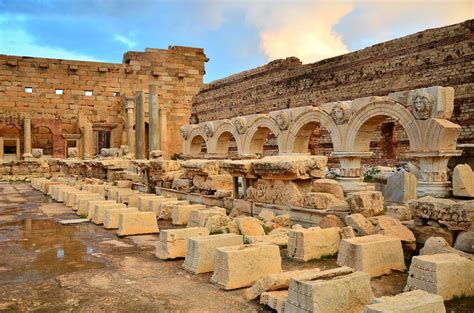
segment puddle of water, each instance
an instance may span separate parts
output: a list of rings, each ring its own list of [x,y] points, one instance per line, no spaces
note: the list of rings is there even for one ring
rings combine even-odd
[[[63,274],[88,269],[97,269],[104,268],[105,264],[93,256],[94,248],[77,238],[77,233],[92,231],[88,225],[68,226],[59,225],[50,220],[38,220],[26,219],[9,225],[9,228],[16,228],[16,236],[7,241],[0,242],[0,249],[3,253],[0,256],[0,283],[13,282],[24,282],[34,280],[51,278]]]

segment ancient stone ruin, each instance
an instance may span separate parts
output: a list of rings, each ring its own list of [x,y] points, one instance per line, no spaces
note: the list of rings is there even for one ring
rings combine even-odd
[[[1,86],[6,92],[0,100],[0,176],[7,181],[25,181],[56,204],[64,206],[74,216],[63,223],[86,223],[117,235],[119,243],[131,238],[151,238],[145,247],[159,266],[175,265],[190,280],[214,284],[218,293],[243,298],[226,290],[245,288],[245,300],[259,299],[259,303],[281,312],[445,312],[446,301],[474,297],[474,204],[472,84],[459,74],[460,68],[472,71],[472,43],[473,20],[381,44],[388,50],[377,46],[318,63],[303,65],[295,57],[277,61],[203,86],[202,77],[207,59],[202,49],[173,46],[166,50],[154,49],[125,53],[123,65],[7,56],[0,56]],[[451,58],[443,64],[417,61],[432,53],[439,59],[449,54]],[[419,64],[423,79],[402,79],[416,70],[403,62]],[[386,277],[401,277],[404,283],[393,287]],[[416,51],[409,51],[416,36],[420,42]],[[23,87],[33,88],[33,93],[23,94]],[[54,88],[64,88],[64,93],[54,95]],[[38,77],[46,77],[44,85],[35,82]],[[27,78],[17,73],[30,72]]]

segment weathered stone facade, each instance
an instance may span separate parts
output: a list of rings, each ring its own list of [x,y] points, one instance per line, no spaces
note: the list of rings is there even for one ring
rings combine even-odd
[[[454,87],[455,93],[453,116],[450,120],[462,127],[458,143],[465,144],[474,143],[474,104],[472,71],[473,65],[471,60],[474,19],[462,23],[435,29],[430,29],[408,36],[372,46],[362,50],[313,63],[302,65],[298,59],[294,58],[273,61],[266,65],[213,82],[207,85],[194,97],[192,111],[195,117],[193,121],[201,123],[222,119],[230,119],[238,116],[275,111],[298,107],[313,106],[317,107],[324,103],[335,101],[348,100],[361,97],[386,95],[392,92],[438,85]],[[391,119],[381,119],[377,129],[372,136],[371,148],[378,163],[394,160],[398,141],[398,155],[409,148],[409,141],[402,125]],[[318,147],[318,154],[327,154],[336,149],[336,144],[328,134],[327,125],[314,123],[308,132],[315,131],[319,137],[319,146],[312,141],[304,148],[308,152]],[[474,149],[463,147],[465,156],[474,156]],[[263,142],[272,129],[268,132],[260,134]],[[285,116],[279,120],[284,124]]]
[[[171,46],[167,49],[147,49],[143,52],[128,52],[124,54],[123,63],[118,64],[0,55],[0,158],[11,159],[19,159],[24,154],[29,157],[32,148],[43,148],[43,155],[61,158],[67,157],[68,148],[77,147],[79,154],[74,156],[89,158],[100,153],[100,148],[118,148],[122,145],[134,146],[128,133],[134,132],[135,91],[144,91],[144,109],[145,137],[153,131],[148,115],[148,91],[151,85],[156,87],[160,112],[157,128],[160,134],[159,143],[161,149],[168,157],[180,152],[182,140],[177,134],[180,126],[188,122],[192,98],[203,85],[204,64],[207,60],[203,49],[177,46]],[[143,137],[142,145],[148,150],[148,140]]]

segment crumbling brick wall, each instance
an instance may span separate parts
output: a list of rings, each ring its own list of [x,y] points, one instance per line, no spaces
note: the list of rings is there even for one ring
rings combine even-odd
[[[193,99],[192,113],[196,115],[199,122],[221,119],[294,107],[312,105],[316,106],[322,103],[340,100],[348,100],[364,96],[385,95],[391,92],[437,85],[455,87],[455,107],[452,121],[463,127],[458,143],[474,143],[474,112],[473,39],[474,19],[465,22],[440,28],[426,30],[418,33],[372,46],[362,50],[313,63],[304,65],[296,58],[275,61],[263,66],[228,77],[208,84]],[[373,142],[377,142],[375,154],[382,158],[387,139],[380,138],[381,127],[374,134]],[[397,129],[399,153],[407,147],[408,143],[401,132]]]
[[[149,84],[158,84],[159,102],[167,117],[167,133],[166,146],[162,148],[170,155],[181,152],[182,139],[179,135],[179,126],[187,123],[189,118],[192,98],[203,85],[204,64],[207,60],[203,49],[177,46],[172,46],[167,49],[147,49],[143,52],[126,52],[122,64],[79,61],[0,55],[0,126],[15,125],[18,129],[22,130],[22,118],[27,117],[42,121],[45,126],[61,123],[61,127],[49,127],[55,139],[62,140],[60,135],[79,133],[78,124],[79,115],[84,115],[91,123],[113,126],[111,133],[111,147],[119,147],[125,140],[124,124],[126,119],[124,108],[125,96],[135,96],[135,91],[145,90],[146,116],[148,115],[148,92]],[[56,148],[56,157],[64,157],[64,141]],[[43,148],[35,147],[44,139],[33,140],[33,148]],[[32,134],[38,133],[32,124]],[[91,91],[93,95],[87,96],[85,91]],[[62,94],[55,94],[57,90],[62,90]],[[32,88],[31,93],[27,92],[26,88]]]

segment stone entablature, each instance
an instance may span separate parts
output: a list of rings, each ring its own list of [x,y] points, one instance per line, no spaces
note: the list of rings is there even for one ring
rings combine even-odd
[[[255,114],[197,124],[182,126],[180,132],[184,139],[183,152],[188,157],[228,158],[229,143],[234,138],[239,158],[258,157],[263,153],[264,142],[269,132],[276,136],[279,155],[308,154],[308,146],[314,123],[319,123],[329,130],[334,150],[332,155],[339,158],[341,165],[341,173],[343,177],[354,178],[360,177],[360,162],[362,157],[371,157],[370,146],[371,137],[377,126],[387,117],[395,119],[402,125],[408,136],[410,148],[407,154],[418,160],[421,169],[419,193],[424,195],[424,191],[434,187],[439,195],[445,194],[447,179],[447,163],[450,157],[462,154],[456,147],[457,139],[461,130],[460,126],[448,120],[452,116],[454,104],[454,90],[450,87],[432,87],[391,93],[385,96],[364,97],[350,101],[325,103],[317,106],[309,106],[269,112],[269,114]],[[201,154],[203,143],[206,147],[206,154]]]

